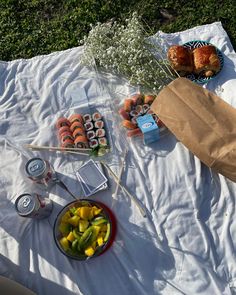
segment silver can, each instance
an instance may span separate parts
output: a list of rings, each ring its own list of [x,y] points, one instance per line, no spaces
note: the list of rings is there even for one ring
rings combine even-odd
[[[48,188],[52,187],[55,184],[57,179],[55,170],[53,168],[48,161],[44,160],[40,158],[32,158],[26,163],[25,170],[27,175],[29,179],[33,180],[34,182],[45,186]]]
[[[30,193],[27,193],[23,194],[18,197],[17,198],[15,202],[15,208],[18,214],[23,217],[42,219],[48,217],[51,213],[53,205],[52,201],[48,198],[43,197],[35,193],[29,194]]]

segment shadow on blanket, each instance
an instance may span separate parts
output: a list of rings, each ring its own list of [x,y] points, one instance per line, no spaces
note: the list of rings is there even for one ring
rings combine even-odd
[[[41,285],[42,287],[42,293],[47,294],[43,290],[45,290],[43,286],[47,286],[47,289],[51,290],[52,294],[61,294],[74,295],[74,292],[72,292],[60,285],[56,284],[56,283],[46,279],[39,275],[39,273],[34,273],[29,271],[27,275],[27,281],[30,282],[30,287],[31,291],[22,285],[24,284],[18,280],[19,275],[22,271],[21,267],[15,264],[7,258],[0,254],[1,269],[4,269],[5,271],[1,271],[0,280],[1,290],[1,294],[16,295],[32,295],[37,294],[32,291],[39,291],[34,289],[34,285]],[[38,281],[38,283],[34,284],[34,281]]]

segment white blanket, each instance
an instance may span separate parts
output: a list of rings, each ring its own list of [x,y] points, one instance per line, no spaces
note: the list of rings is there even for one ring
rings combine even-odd
[[[39,295],[59,294],[64,295],[80,294],[87,295],[153,295],[206,294],[223,295],[236,294],[236,184],[211,171],[205,166],[168,132],[154,145],[147,147],[136,141],[128,142],[120,133],[115,119],[115,111],[111,108],[113,96],[103,86],[95,73],[79,64],[82,48],[78,47],[68,50],[26,60],[20,60],[0,63],[0,237],[0,275],[11,278],[31,289]],[[147,213],[147,217],[143,218],[135,204],[121,190],[115,199],[111,197],[115,189],[115,183],[109,177],[109,190],[96,194],[90,198],[102,201],[113,210],[117,220],[117,235],[112,247],[102,255],[94,259],[84,262],[68,259],[56,247],[53,237],[53,225],[58,212],[73,199],[57,185],[48,193],[54,204],[53,212],[48,219],[38,220],[20,217],[15,210],[14,203],[17,196],[26,192],[37,192],[46,196],[47,192],[33,184],[25,175],[24,168],[27,159],[36,155],[48,160],[59,174],[61,178],[76,195],[81,196],[81,189],[75,175],[75,170],[88,158],[51,152],[32,152],[25,148],[24,144],[57,145],[58,141],[55,128],[56,118],[86,108],[86,100],[104,114],[110,128],[112,139],[112,152],[104,159],[118,175],[120,159],[124,146],[129,146],[128,159],[121,181],[140,201]],[[158,32],[158,36],[168,45],[200,39],[211,42],[221,50],[224,56],[224,67],[218,76],[207,84],[207,88],[214,91],[232,105],[236,107],[236,56],[228,37],[220,22],[211,24],[172,34]],[[116,94],[128,95],[130,90],[124,82],[116,79],[110,79],[109,84]]]

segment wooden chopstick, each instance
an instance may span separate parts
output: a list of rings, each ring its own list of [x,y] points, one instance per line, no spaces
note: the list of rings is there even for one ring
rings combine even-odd
[[[66,150],[71,151],[69,150],[78,151],[90,151],[93,149],[89,148],[67,148],[55,147],[51,146],[53,147],[47,146],[40,146],[27,144],[26,147],[31,148],[38,148],[48,150],[48,149],[55,150]]]
[[[146,213],[144,209],[139,203],[139,202],[134,196],[130,194],[128,190],[122,185],[119,183],[119,179],[109,166],[103,162],[101,162],[103,166],[107,169],[112,176],[115,181],[127,195],[128,195],[138,208],[140,212],[143,217],[146,217]]]
[[[116,198],[118,192],[119,186],[121,179],[124,168],[125,163],[127,154],[128,152],[127,148],[124,153],[124,154],[121,165],[118,177],[116,184],[115,193],[114,191],[113,198]]]
[[[52,147],[42,146],[30,145],[26,145],[27,148],[34,150],[42,150],[53,151],[57,151],[66,153],[70,153],[80,155],[89,156],[88,151],[91,151],[91,149],[84,148],[86,149],[78,148],[68,148]],[[85,152],[82,152],[83,151]]]

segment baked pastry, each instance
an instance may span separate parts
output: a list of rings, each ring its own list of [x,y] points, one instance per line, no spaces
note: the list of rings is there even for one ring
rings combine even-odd
[[[193,62],[191,50],[180,45],[172,45],[168,50],[168,55],[167,53],[168,59],[173,69],[177,71],[180,75],[181,76],[183,76],[189,73],[192,73],[194,68],[193,66]]]
[[[220,61],[216,51],[216,48],[212,45],[207,45],[200,47],[193,50],[194,74],[201,75],[208,77],[209,77],[219,72],[220,68]]]

